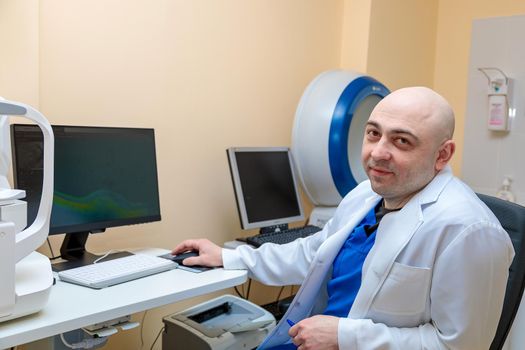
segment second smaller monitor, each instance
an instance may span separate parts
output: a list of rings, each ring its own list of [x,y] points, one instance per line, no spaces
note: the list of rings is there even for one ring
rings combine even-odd
[[[242,229],[248,229],[261,228],[287,224],[296,221],[304,220],[304,215],[295,177],[293,163],[289,148],[281,147],[244,147],[240,148],[229,148],[227,152]]]

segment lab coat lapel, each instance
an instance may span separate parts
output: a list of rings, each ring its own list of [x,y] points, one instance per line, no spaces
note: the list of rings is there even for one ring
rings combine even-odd
[[[364,318],[373,300],[387,276],[396,258],[423,222],[420,204],[419,200],[413,200],[408,203],[399,213],[386,215],[382,220],[376,234],[376,241],[366,260],[367,260],[371,263],[368,267],[366,261],[363,270],[363,278],[362,283],[351,310],[349,314],[350,318]]]
[[[401,252],[424,221],[422,206],[429,204],[436,201],[445,186],[453,177],[450,166],[447,166],[426,186],[424,190],[416,195],[405,205],[401,211],[396,214],[391,214],[387,215],[383,218],[376,234],[376,241],[365,261],[362,273],[363,278],[362,283],[348,317],[356,319],[365,318],[373,300],[379,291],[397,257]]]

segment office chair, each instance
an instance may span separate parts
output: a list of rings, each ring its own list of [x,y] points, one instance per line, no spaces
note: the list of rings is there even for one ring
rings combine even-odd
[[[510,236],[515,252],[515,257],[509,269],[509,274],[502,312],[495,336],[489,350],[500,350],[503,346],[510,330],[522,298],[525,285],[525,207],[487,195],[477,194],[480,199],[488,206],[498,219],[503,227]]]

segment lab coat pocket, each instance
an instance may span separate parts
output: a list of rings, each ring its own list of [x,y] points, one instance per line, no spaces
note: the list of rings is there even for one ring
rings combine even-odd
[[[409,266],[395,262],[391,270],[375,298],[372,304],[372,309],[384,313],[403,315],[411,315],[421,313],[425,310],[430,285],[431,269],[427,268]]]

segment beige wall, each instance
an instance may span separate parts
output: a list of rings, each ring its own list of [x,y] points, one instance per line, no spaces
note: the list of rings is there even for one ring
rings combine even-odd
[[[438,0],[344,0],[344,15],[342,41],[341,67],[354,70],[368,74],[379,80],[392,90],[411,85],[422,85],[432,87],[433,83],[433,70],[435,59],[435,40],[436,36]]]
[[[433,71],[435,51],[435,42],[437,22],[437,8],[438,0],[375,0],[372,1],[370,27],[367,73],[379,80],[392,90],[408,86],[424,86],[433,87]]]
[[[372,0],[344,0],[343,17],[341,52],[341,60],[340,67],[346,69],[353,70],[363,73],[367,71],[368,61],[370,28]]]
[[[39,62],[39,47],[38,40],[39,18],[39,0],[0,0],[0,96],[7,99],[16,100],[38,107],[39,101],[39,76],[38,72]]]

